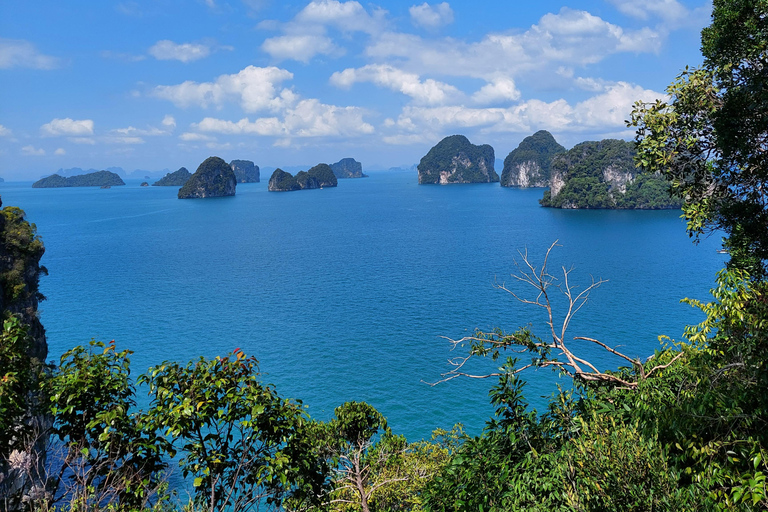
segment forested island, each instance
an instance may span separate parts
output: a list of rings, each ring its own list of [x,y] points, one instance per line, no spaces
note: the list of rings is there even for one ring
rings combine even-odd
[[[218,157],[209,157],[199,165],[196,171],[186,182],[181,188],[178,193],[178,199],[210,198],[219,197],[234,196],[236,192],[236,186],[237,182],[232,168],[222,159]]]
[[[171,173],[167,173],[164,177],[153,183],[152,186],[169,186],[182,187],[189,179],[192,175],[185,167],[181,167],[176,171]]]
[[[343,159],[330,165],[331,168],[334,174],[338,179],[367,177],[367,175],[363,173],[361,163],[352,158],[343,158]]]
[[[270,178],[268,185],[268,190],[272,192],[282,192],[331,187],[336,187],[338,183],[335,175],[329,165],[322,163],[311,168],[307,171],[300,171],[294,176],[287,172],[279,168],[275,170]]]
[[[125,184],[118,174],[109,171],[103,170],[87,174],[68,177],[63,177],[57,174],[52,175],[41,179],[33,183],[32,188],[50,188],[73,187],[102,187],[121,186]]]
[[[508,154],[504,161],[503,171],[500,180],[500,185],[504,187],[546,187],[550,185],[550,169],[552,161],[555,155],[567,151],[564,147],[558,143],[552,135],[546,130],[541,130],[522,140],[517,148]]]
[[[419,184],[458,184],[499,182],[499,177],[494,168],[495,157],[493,148],[489,145],[474,146],[464,135],[453,135],[445,138],[432,148],[421,160],[417,167]]]

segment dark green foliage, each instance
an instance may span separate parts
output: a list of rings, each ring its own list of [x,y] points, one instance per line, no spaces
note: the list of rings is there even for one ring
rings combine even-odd
[[[615,196],[616,208],[653,209],[676,209],[681,207],[682,203],[681,199],[672,196],[671,191],[670,183],[663,175],[659,174],[642,173],[637,175],[634,180],[626,185],[626,192],[622,195]]]
[[[268,189],[270,191],[289,191],[300,190],[301,187],[295,178],[290,173],[286,172],[279,168],[273,172],[273,173],[269,180]]]
[[[329,165],[322,163],[310,168],[307,172],[308,174],[317,180],[319,187],[323,188],[328,187],[337,187],[337,178]]]
[[[152,186],[175,186],[180,187],[184,186],[189,179],[193,175],[184,167],[182,167],[176,171],[171,173],[167,173],[164,177],[152,184]]]
[[[313,189],[320,188],[320,184],[316,178],[305,171],[299,171],[294,178],[300,189]]]
[[[31,186],[34,188],[49,188],[72,187],[88,187],[97,186],[102,187],[119,186],[126,185],[118,174],[109,171],[104,170],[82,175],[65,178],[57,174],[52,175],[37,181]]]
[[[260,182],[260,168],[251,161],[245,160],[234,160],[230,162],[230,166],[234,172],[238,183],[255,183]]]
[[[18,311],[17,305],[25,306],[30,299],[39,300],[45,299],[38,289],[40,273],[47,274],[47,269],[39,266],[39,262],[45,250],[42,241],[36,233],[36,226],[26,221],[24,211],[17,207],[4,207],[0,212],[0,262],[2,266],[0,270],[0,286],[2,286],[2,300],[0,304],[3,308]]]
[[[509,153],[505,159],[500,182],[501,186],[523,186],[518,183],[513,183],[513,172],[517,172],[517,167],[523,164],[532,164],[540,170],[534,176],[530,176],[530,186],[547,186],[549,179],[551,163],[554,156],[567,150],[560,145],[548,131],[541,130],[522,140],[516,149]]]
[[[222,159],[218,157],[210,157],[202,162],[196,171],[187,181],[178,192],[178,199],[200,198],[234,196],[236,192],[236,182],[235,175],[230,166]]]
[[[453,135],[445,138],[432,148],[421,160],[417,167],[419,175],[419,184],[456,183],[478,183],[499,182],[499,176],[494,170],[495,157],[493,148],[489,145],[474,146],[464,135]]]

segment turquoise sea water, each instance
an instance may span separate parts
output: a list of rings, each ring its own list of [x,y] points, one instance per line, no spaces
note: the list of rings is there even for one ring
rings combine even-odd
[[[43,262],[51,273],[40,282],[47,299],[40,307],[53,361],[69,348],[94,338],[133,350],[132,367],[135,375],[166,359],[185,361],[201,356],[212,357],[240,348],[260,360],[265,380],[274,383],[281,395],[303,399],[311,415],[327,420],[337,405],[348,400],[367,400],[386,415],[392,428],[412,440],[427,437],[433,429],[461,422],[476,434],[490,414],[486,391],[496,382],[456,380],[433,387],[423,383],[438,380],[451,354],[442,336],[460,337],[480,328],[501,327],[510,331],[530,322],[541,336],[547,334],[541,313],[493,287],[496,279],[524,292],[510,277],[518,251],[527,249],[536,263],[555,239],[563,245],[553,253],[551,269],[574,266],[572,279],[583,286],[593,275],[610,281],[597,289],[572,326],[570,334],[594,337],[643,358],[658,348],[658,334],[680,338],[684,324],[700,321],[700,314],[678,301],[687,296],[705,300],[725,257],[716,252],[721,242],[716,236],[693,246],[676,211],[563,211],[538,207],[542,190],[505,189],[495,185],[418,186],[415,173],[372,173],[368,179],[340,180],[338,188],[287,193],[267,193],[267,182],[238,185],[235,198],[178,201],[174,187],[139,187],[139,181],[115,188],[32,189],[29,183],[0,184],[3,204],[22,207],[47,245]],[[537,406],[553,390],[555,375],[548,370],[528,374],[527,396]],[[605,369],[620,364],[589,345],[582,352]]]

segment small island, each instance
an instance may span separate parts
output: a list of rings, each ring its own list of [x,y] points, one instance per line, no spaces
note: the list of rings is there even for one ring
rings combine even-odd
[[[173,186],[180,187],[184,186],[189,179],[192,175],[185,167],[181,167],[181,168],[174,172],[168,173],[163,177],[151,185],[154,186]]]
[[[556,155],[552,160],[550,176],[550,189],[546,190],[540,202],[543,206],[568,209],[675,209],[681,206],[680,200],[671,196],[669,182],[659,174],[644,174],[635,165],[635,143],[613,139],[606,139],[601,141],[592,141],[580,143],[567,152]]]
[[[210,157],[200,164],[196,171],[178,192],[178,199],[210,198],[219,197],[234,196],[236,191],[236,180],[235,175],[230,166],[222,159],[218,157]]]
[[[499,182],[499,177],[494,168],[495,156],[493,148],[489,145],[474,146],[464,135],[453,135],[443,139],[424,156],[417,167],[419,184],[449,184],[484,183]]]
[[[516,149],[509,153],[505,159],[500,181],[501,187],[518,187],[522,188],[535,187],[549,187],[551,160],[558,154],[563,153],[567,150],[556,141],[554,137],[546,130],[541,130],[523,139]]]
[[[90,173],[68,177],[64,177],[56,174],[43,178],[33,183],[32,188],[52,188],[75,187],[100,187],[102,188],[114,186],[123,186],[125,184],[118,174],[109,171],[103,170]]]
[[[256,183],[260,182],[260,170],[258,166],[254,164],[254,162],[247,160],[232,160],[229,165],[235,174],[238,183]]]
[[[369,177],[362,172],[362,164],[354,159],[352,158],[345,158],[333,164],[329,164],[335,176],[340,179]]]
[[[295,177],[289,173],[279,168],[275,170],[270,178],[268,185],[268,190],[274,192],[282,192],[309,189],[316,189],[330,187],[336,187],[338,183],[335,175],[329,165],[322,163],[311,168],[307,171],[299,171]]]

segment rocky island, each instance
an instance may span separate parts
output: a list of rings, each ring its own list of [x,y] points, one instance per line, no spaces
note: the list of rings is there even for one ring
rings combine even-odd
[[[551,164],[549,187],[540,202],[545,207],[576,209],[671,209],[681,207],[681,202],[669,194],[669,183],[663,176],[656,174],[644,174],[634,165],[635,147],[634,142],[612,139],[579,143],[567,152],[556,155]]]
[[[238,183],[256,183],[260,182],[260,168],[254,164],[254,162],[247,160],[232,160],[229,165],[235,174],[236,179]]]
[[[121,186],[125,184],[118,174],[109,171],[103,170],[87,174],[68,177],[63,177],[57,174],[52,175],[41,179],[32,184],[32,188],[50,188],[73,187],[102,187]]]
[[[203,198],[234,196],[236,191],[236,180],[235,175],[230,166],[222,159],[218,157],[210,157],[202,162],[196,171],[178,192],[178,199]]]
[[[369,177],[362,172],[362,164],[354,159],[352,158],[343,158],[341,161],[329,165],[336,177],[340,179],[349,178],[354,178]]]
[[[168,173],[163,177],[151,185],[154,186],[171,186],[182,187],[189,179],[193,175],[184,167],[179,168],[176,172]]]
[[[494,169],[495,156],[493,148],[489,145],[474,146],[464,135],[453,135],[443,139],[424,156],[417,167],[419,184],[487,183],[498,182],[500,178]]]
[[[307,171],[299,171],[295,177],[289,173],[279,168],[275,170],[270,178],[268,185],[268,191],[280,192],[331,187],[337,187],[337,179],[330,166],[326,164],[322,163],[311,168]]]
[[[500,181],[500,185],[504,187],[549,187],[550,170],[551,162],[555,155],[566,152],[565,148],[557,142],[548,131],[541,130],[522,140],[516,149],[509,153],[505,159]]]

